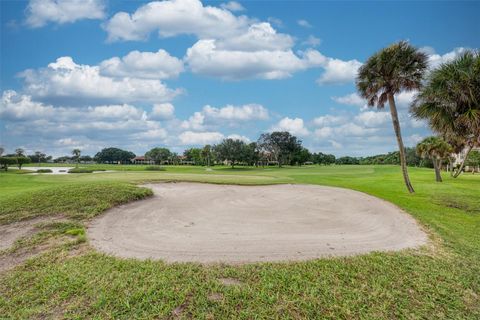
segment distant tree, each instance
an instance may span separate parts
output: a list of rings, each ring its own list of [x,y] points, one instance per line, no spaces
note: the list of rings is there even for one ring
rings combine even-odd
[[[25,156],[25,152],[24,149],[20,148],[16,148],[18,149],[15,149],[15,155],[18,157],[22,156],[21,157]]]
[[[336,159],[336,164],[343,165],[355,165],[360,164],[360,160],[357,158],[349,156],[345,156]]]
[[[199,165],[203,164],[202,153],[202,149],[198,148],[191,148],[184,151],[184,157],[185,157],[187,161],[192,161],[195,165]]]
[[[93,158],[91,156],[87,155],[83,156],[80,156],[79,159],[80,162],[89,162],[93,161]]]
[[[81,154],[81,150],[79,149],[73,149],[72,152],[73,157],[71,158],[75,159],[76,163],[76,166],[77,168],[80,160],[79,159]]]
[[[441,176],[440,169],[444,160],[447,159],[452,152],[452,147],[446,142],[442,138],[432,136],[426,138],[419,143],[416,148],[417,154],[424,158],[429,158],[432,160],[434,168],[436,180],[438,182],[442,182],[442,178]]]
[[[109,148],[105,148],[103,149],[94,156],[94,160],[99,163],[130,163],[131,159],[135,158],[136,155],[132,152],[123,150],[118,148],[111,147]]]
[[[244,162],[248,165],[253,166],[253,165],[257,166],[260,159],[260,154],[257,145],[257,143],[253,142],[244,145],[242,155],[242,162]]]
[[[26,164],[31,162],[31,159],[28,157],[22,156],[18,156],[20,157],[16,157],[16,162],[19,169],[20,171],[22,168],[23,164]]]
[[[381,50],[370,57],[359,69],[356,82],[357,88],[361,96],[367,100],[368,105],[372,107],[376,105],[378,109],[383,109],[385,104],[389,103],[391,116],[399,150],[401,167],[405,185],[410,193],[414,192],[408,173],[404,146],[401,132],[399,119],[394,96],[403,91],[410,91],[419,89],[421,87],[423,75],[427,67],[427,63],[428,59],[427,55],[404,41],[401,41]]]
[[[47,158],[46,154],[39,151],[37,151],[32,155],[27,156],[30,158],[32,162],[37,163],[46,162]]]
[[[157,147],[152,149],[145,154],[145,157],[149,160],[153,160],[156,164],[160,164],[164,161],[168,161],[171,157],[171,153],[169,149]]]
[[[270,154],[280,167],[284,164],[289,163],[295,153],[302,149],[301,140],[287,132],[283,131],[284,132],[279,132],[265,133],[260,136],[257,142],[258,147],[261,152]]]
[[[301,147],[293,154],[291,162],[291,165],[301,165],[305,163],[305,162],[312,161],[313,159],[313,157],[309,150],[307,148]]]
[[[440,135],[453,146],[455,154],[466,149],[466,159],[473,148],[480,145],[480,51],[467,51],[455,59],[442,65],[430,73],[426,82],[412,104],[411,111],[415,118],[427,120],[432,130]],[[463,169],[465,159],[453,175],[458,178]]]
[[[73,159],[72,158],[68,156],[63,156],[56,158],[52,161],[54,161],[54,163],[64,163],[69,161]]]
[[[236,163],[238,163],[244,159],[246,146],[244,142],[240,140],[236,139],[224,139],[222,142],[214,146],[214,151],[218,160],[223,161],[229,161],[233,169]]]
[[[212,149],[211,145],[208,144],[204,146],[201,152],[202,160],[202,162],[208,166],[210,166],[212,157]]]
[[[4,152],[4,148],[2,147],[0,147],[0,158],[2,156]]]
[[[6,157],[0,157],[0,161],[1,169],[2,167],[5,171],[9,171],[8,170],[9,165],[13,165],[17,163],[17,158],[15,157],[8,157],[4,156]]]

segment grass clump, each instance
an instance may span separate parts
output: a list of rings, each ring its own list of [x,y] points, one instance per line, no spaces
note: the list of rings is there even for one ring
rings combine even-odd
[[[150,165],[152,166],[147,166],[146,165],[145,170],[150,171],[166,171],[166,169],[164,167],[156,165]]]
[[[152,190],[145,188],[140,188],[130,184],[122,183],[93,183],[89,184],[77,183],[70,184],[55,185],[25,193],[21,193],[14,197],[6,197],[0,199],[0,224],[41,216],[61,214],[72,217],[83,218],[87,218],[92,217],[114,206],[141,199],[152,195]]]
[[[35,172],[40,173],[52,173],[52,170],[50,169],[39,169]]]
[[[94,170],[89,168],[73,168],[68,171],[68,173],[90,173],[94,172]]]

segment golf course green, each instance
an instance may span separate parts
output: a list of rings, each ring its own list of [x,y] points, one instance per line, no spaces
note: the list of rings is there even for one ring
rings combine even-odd
[[[455,179],[443,171],[444,183],[435,182],[433,169],[409,168],[416,194],[406,192],[399,166],[322,166],[246,168],[183,166],[167,166],[165,171],[147,171],[144,166],[90,165],[92,169],[116,170],[104,172],[56,175],[48,174],[30,174],[13,170],[0,173],[0,228],[25,224],[31,229],[0,253],[4,268],[0,272],[0,318],[16,319],[39,318],[104,319],[233,319],[275,318],[346,319],[358,318],[367,319],[476,319],[480,318],[480,175],[464,174]],[[363,192],[393,203],[414,217],[429,237],[428,245],[416,249],[294,262],[259,263],[232,265],[224,264],[168,263],[156,260],[121,259],[98,252],[89,245],[85,230],[89,220],[109,208],[151,196],[153,191],[136,185],[157,181],[184,181],[223,184],[257,185],[280,184],[311,184],[347,188]]]

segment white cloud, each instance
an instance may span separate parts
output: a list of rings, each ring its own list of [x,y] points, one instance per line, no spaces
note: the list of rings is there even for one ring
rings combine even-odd
[[[327,115],[323,116],[321,116],[314,119],[313,122],[314,125],[321,127],[325,126],[338,125],[346,122],[348,119],[343,116]]]
[[[318,65],[318,61],[312,59],[320,56],[316,55],[310,51],[306,52],[301,59],[290,50],[282,51],[270,51],[266,50],[254,51],[244,51],[224,50],[218,49],[215,40],[200,40],[193,46],[187,50],[186,60],[192,72],[205,75],[217,77],[224,79],[243,79],[247,78],[280,79],[290,77],[294,72],[305,69],[312,66]]]
[[[312,26],[307,20],[301,19],[297,21],[297,24],[302,27],[307,28],[312,28]]]
[[[257,104],[245,104],[247,105],[238,106],[228,105],[224,107],[220,108],[216,108],[209,105],[204,106],[202,113],[208,118],[223,120],[248,121],[249,120],[267,120],[269,116],[268,110],[261,105]]]
[[[444,63],[450,62],[463,53],[467,50],[467,48],[461,47],[456,48],[451,51],[446,53],[442,55],[436,53],[434,49],[430,47],[424,47],[420,49],[429,55],[429,66],[431,69],[435,68]]]
[[[146,52],[132,51],[122,58],[116,57],[111,58],[100,63],[100,74],[105,76],[114,77],[130,77],[148,79],[165,79],[178,77],[179,74],[184,71],[183,62],[177,58],[172,56],[164,50],[161,49],[156,52]]]
[[[12,90],[8,90],[3,92],[0,107],[0,118],[4,120],[16,120],[33,119],[51,116],[55,115],[55,111],[53,107],[38,102],[32,101],[31,97],[26,95],[21,95],[16,92]]]
[[[88,107],[85,113],[80,110],[77,112],[87,114],[85,115],[92,114],[95,118],[108,119],[126,119],[124,120],[133,119],[141,119],[146,117],[145,113],[144,111],[133,106],[126,104],[121,105],[106,105],[102,106]]]
[[[188,34],[195,35],[200,38],[225,38],[238,35],[249,26],[250,20],[244,16],[236,16],[226,9],[210,6],[205,6],[198,0],[169,0],[165,1],[156,1],[148,3],[138,8],[135,12],[131,14],[124,12],[117,13],[109,20],[104,24],[104,28],[107,32],[109,41],[122,40],[143,40],[147,38],[151,32],[157,31],[160,36],[167,37],[184,34]]]
[[[234,12],[240,11],[244,11],[246,9],[238,2],[234,1],[230,1],[230,2],[220,4],[220,7],[227,10]]]
[[[293,46],[294,42],[293,38],[287,34],[277,33],[275,29],[267,22],[263,22],[261,23],[256,23],[249,26],[247,31],[237,36],[216,41],[216,47],[221,50],[244,51],[257,51],[261,50],[274,51],[282,51],[290,49]]]
[[[334,129],[331,127],[326,126],[326,127],[319,128],[314,131],[314,136],[319,139],[323,139],[327,138],[332,137],[334,133]]]
[[[355,59],[347,61],[340,60],[340,59],[329,58],[322,67],[326,70],[317,80],[318,85],[331,84],[342,84],[352,82],[355,80],[358,70],[362,63]]]
[[[205,116],[203,113],[199,112],[195,112],[192,116],[190,116],[188,120],[186,120],[181,123],[181,128],[185,129],[196,130],[200,131],[205,129],[204,124]]]
[[[320,45],[321,43],[321,39],[316,37],[312,35],[309,35],[307,39],[301,43],[304,45],[312,47],[316,47]]]
[[[305,136],[309,134],[309,133],[308,129],[304,126],[304,122],[303,119],[299,118],[295,118],[293,119],[288,117],[284,117],[286,118],[281,119],[277,124],[270,129],[270,131],[287,131],[291,133],[292,135]]]
[[[362,124],[367,127],[375,127],[383,125],[387,123],[391,120],[391,117],[389,112],[388,112],[364,111],[366,112],[362,112],[355,117],[355,121]]]
[[[33,28],[41,27],[50,22],[61,24],[70,23],[84,19],[103,19],[105,15],[105,5],[103,0],[30,0],[26,10],[26,24]]]
[[[338,97],[331,97],[333,98],[331,99],[340,104],[362,107],[366,105],[366,101],[362,98],[356,93],[352,93],[347,95]]]
[[[173,90],[168,88],[159,80],[142,79],[126,77],[122,78],[112,78],[100,75],[99,66],[82,65],[76,64],[71,57],[62,57],[57,59],[55,63],[50,63],[47,68],[43,68],[35,70],[31,69],[24,71],[18,75],[25,81],[25,92],[38,99],[51,100],[61,100],[65,103],[78,103],[87,101],[95,104],[105,102],[115,102],[126,103],[139,101],[154,102],[160,102],[172,100],[176,96],[181,93],[181,90]]]
[[[175,110],[174,106],[170,103],[164,103],[160,104],[154,104],[152,111],[149,115],[149,118],[162,120],[163,119],[169,119],[173,118]]]
[[[236,134],[230,134],[232,135],[228,135],[227,138],[230,139],[236,140],[240,140],[246,143],[250,143],[252,141],[247,137],[242,135]]]
[[[178,136],[182,145],[197,145],[214,144],[219,142],[224,139],[224,135],[219,132],[201,132],[185,131]]]

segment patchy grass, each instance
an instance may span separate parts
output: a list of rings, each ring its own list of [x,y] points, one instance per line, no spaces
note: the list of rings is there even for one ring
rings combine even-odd
[[[77,221],[48,223],[35,235],[16,243],[17,248],[31,248],[55,239],[69,239],[73,241],[52,248],[12,270],[0,275],[0,313],[7,318],[54,318],[143,319],[166,318],[223,319],[305,318],[342,319],[476,319],[480,318],[480,216],[477,212],[480,204],[480,176],[464,175],[455,180],[445,175],[443,183],[435,183],[432,170],[411,168],[410,173],[417,194],[411,195],[405,191],[399,167],[390,166],[354,166],[266,168],[234,168],[214,167],[211,172],[199,167],[167,167],[165,172],[134,171],[138,166],[127,166],[128,171],[90,175],[19,175],[10,173],[0,174],[0,220],[4,223],[41,215],[63,214],[66,218],[75,217]],[[346,258],[324,259],[291,263],[266,263],[231,266],[226,265],[166,264],[160,261],[143,261],[116,258],[98,253],[82,244],[85,231],[83,221],[114,205],[149,196],[148,190],[135,187],[130,182],[177,180],[222,183],[253,184],[286,183],[306,183],[344,187],[366,192],[394,203],[414,216],[432,235],[436,247],[392,253],[376,253]],[[77,255],[78,248],[85,248],[82,255]],[[230,279],[235,285],[226,284],[225,279]]]
[[[50,186],[28,192],[2,197],[0,200],[0,224],[41,216],[61,214],[74,218],[89,218],[98,214],[111,207],[150,196],[153,193],[148,188],[139,188],[133,185],[124,183],[104,183],[98,182],[89,184],[77,183],[62,184]]]

